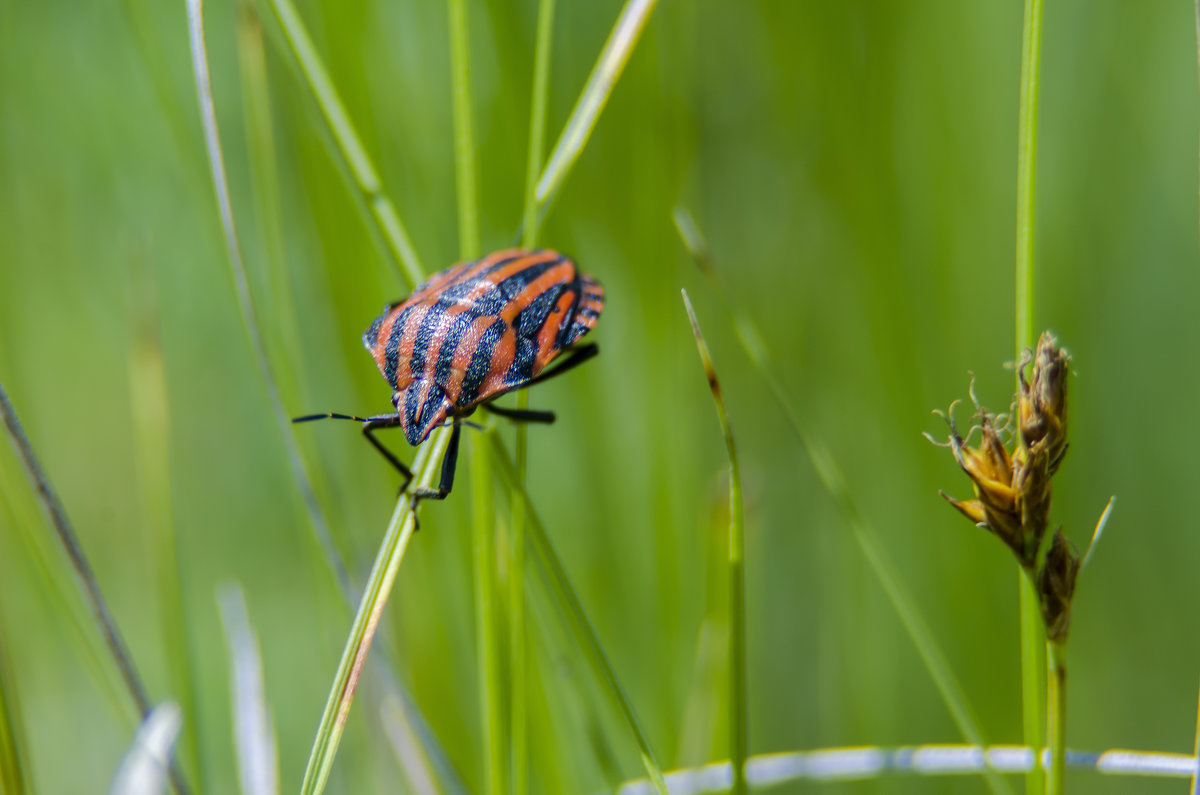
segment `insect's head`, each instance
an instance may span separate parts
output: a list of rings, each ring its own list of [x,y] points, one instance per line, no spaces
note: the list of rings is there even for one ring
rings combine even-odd
[[[444,391],[429,379],[416,379],[409,383],[403,390],[394,392],[392,399],[407,441],[410,445],[417,446],[428,437],[432,430],[444,420],[451,407],[450,403]]]

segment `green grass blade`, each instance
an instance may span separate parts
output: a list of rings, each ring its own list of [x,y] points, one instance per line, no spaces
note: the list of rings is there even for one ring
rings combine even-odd
[[[17,690],[7,653],[8,633],[0,615],[0,795],[24,795],[32,790],[27,771],[28,765],[24,750],[27,746],[24,734]]]
[[[171,496],[169,443],[170,433],[170,412],[162,348],[156,288],[152,274],[145,261],[138,261],[133,270],[136,333],[131,343],[129,359],[129,379],[133,434],[134,468],[143,514],[144,531],[154,564],[159,614],[171,697],[179,704],[183,722],[178,755],[200,792],[207,791],[201,765],[196,672],[186,630],[189,625],[185,605],[184,571],[180,564],[176,545],[178,530],[174,521]]]
[[[56,576],[50,563],[51,554],[43,535],[34,531],[40,522],[29,510],[20,510],[24,506],[10,504],[4,495],[17,493],[14,482],[4,468],[0,466],[0,516],[9,526],[15,528],[50,599],[52,613],[63,618],[80,644],[81,660],[90,671],[103,696],[115,714],[132,727],[137,726],[136,708],[126,696],[123,685],[115,668],[106,663],[107,651],[102,642],[90,628],[87,618],[82,615],[77,601],[67,593],[63,582],[68,578]]]
[[[485,434],[491,440],[493,461],[511,492],[518,495],[525,504],[531,547],[546,568],[549,587],[564,608],[586,656],[615,706],[619,711],[639,750],[642,762],[650,779],[659,795],[669,795],[659,765],[633,708],[611,665],[595,631],[530,499],[513,462],[496,432],[492,430]]]
[[[415,518],[411,510],[411,501],[406,492],[398,501],[369,577],[326,703],[306,769],[301,791],[303,795],[316,795],[324,790],[341,740],[366,657],[400,565],[415,527]],[[420,448],[413,466],[414,477],[410,488],[430,488],[449,439],[449,428],[436,431],[429,441]]]
[[[536,196],[538,204],[544,207],[552,200],[589,139],[598,119],[638,40],[651,13],[657,4],[657,0],[627,0],[602,50],[543,171],[537,186]]]
[[[888,597],[964,739],[974,744],[983,744],[983,732],[965,693],[946,660],[945,656],[870,524],[864,519],[831,456],[822,444],[808,435],[794,411],[782,386],[775,376],[768,350],[752,319],[730,301],[708,246],[698,227],[686,209],[676,208],[675,223],[685,247],[731,316],[737,338],[751,362],[764,380],[787,422],[800,441],[828,493],[839,507],[869,565]],[[1012,792],[1006,782],[995,773],[987,773],[987,782],[995,795],[1003,795]]]
[[[1034,282],[1036,169],[1037,124],[1042,28],[1042,0],[1026,0],[1024,24],[1019,111],[1017,201],[1015,320],[1017,358],[1034,343]],[[1046,667],[1045,630],[1040,612],[1039,600],[1027,573],[1019,570],[1020,649],[1022,668],[1022,708],[1024,741],[1029,747],[1042,748],[1045,739],[1043,701]],[[1026,778],[1026,795],[1039,795],[1045,791],[1045,782],[1041,771],[1034,769]]]
[[[305,28],[291,0],[268,0],[300,69],[317,103],[361,198],[369,209],[371,216],[381,230],[389,248],[389,253],[408,287],[412,288],[423,281],[425,273],[405,227],[391,200],[384,191],[382,183]]]
[[[743,517],[740,472],[735,442],[716,371],[693,308],[684,289],[682,296],[720,422],[730,466],[730,522],[728,555],[730,644],[728,648],[730,744],[733,788],[734,795],[744,795],[746,791],[745,765],[748,752],[748,723],[746,656],[744,547]]]

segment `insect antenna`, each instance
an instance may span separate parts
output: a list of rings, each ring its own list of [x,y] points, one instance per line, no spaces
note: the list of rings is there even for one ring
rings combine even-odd
[[[338,413],[328,412],[297,417],[290,420],[294,423],[306,422],[329,418],[336,419],[349,420],[363,423],[375,421],[394,416],[395,415],[380,415],[366,418],[357,416]]]

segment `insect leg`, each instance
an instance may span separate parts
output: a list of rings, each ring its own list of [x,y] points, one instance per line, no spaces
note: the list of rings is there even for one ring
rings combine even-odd
[[[413,475],[411,469],[402,462],[374,436],[373,431],[380,428],[388,428],[400,425],[400,419],[398,415],[381,415],[365,420],[362,427],[363,434],[372,445],[400,472],[404,479],[399,489],[400,493],[404,491],[412,481]]]
[[[456,419],[443,460],[439,484],[436,489],[420,488],[414,491],[413,498],[415,515],[416,503],[422,499],[431,499],[442,500],[449,494],[453,486],[459,449],[462,424]]]
[[[561,374],[583,363],[598,354],[599,350],[597,343],[588,343],[571,348],[568,357],[552,369],[543,372],[526,383],[526,387],[539,383]]]
[[[552,424],[556,418],[554,411],[547,411],[520,409],[500,407],[490,404],[482,404],[482,408],[489,412],[516,422]]]

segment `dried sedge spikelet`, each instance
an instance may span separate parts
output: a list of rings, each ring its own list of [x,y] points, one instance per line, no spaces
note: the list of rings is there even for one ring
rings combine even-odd
[[[980,407],[971,387],[971,396],[977,408],[981,438],[977,447],[971,447],[958,433],[951,414],[943,415],[951,428],[947,445],[972,483],[976,499],[963,501],[939,493],[970,520],[994,533],[1012,550],[1023,567],[1036,579],[1049,640],[1065,638],[1080,559],[1061,532],[1056,531],[1044,562],[1038,568],[1038,552],[1048,526],[1051,500],[1051,480],[1066,453],[1068,354],[1048,331],[1041,335],[1035,350],[1026,352],[1019,365],[1020,385],[1012,412],[1002,426],[1001,420]],[[1005,427],[1012,428],[1018,442],[1010,453],[1001,434]]]
[[[1015,470],[1013,483],[1016,490],[1020,520],[1025,532],[1023,557],[1035,556],[1048,526],[1051,500],[1051,481],[1067,449],[1066,437],[1067,417],[1066,388],[1069,357],[1049,332],[1041,334],[1035,353],[1027,355],[1020,369],[1020,388],[1017,398],[1017,423],[1021,444],[1013,454]],[[1026,380],[1023,367],[1031,360],[1032,364],[1030,379]]]
[[[972,481],[976,500],[961,501],[939,492],[946,500],[976,524],[992,532],[1020,556],[1021,550],[1021,528],[1016,494],[1012,487],[1013,479],[1012,461],[995,425],[994,418],[980,408],[981,441],[978,447],[970,447],[957,431],[952,416],[947,415],[950,431],[949,445],[959,465]]]
[[[1074,547],[1063,535],[1060,528],[1056,530],[1044,563],[1037,576],[1037,589],[1039,594],[1042,614],[1047,632],[1047,639],[1052,642],[1065,640],[1069,627],[1071,615],[1071,606],[1081,559]]]

